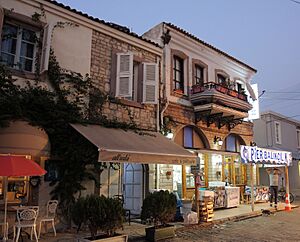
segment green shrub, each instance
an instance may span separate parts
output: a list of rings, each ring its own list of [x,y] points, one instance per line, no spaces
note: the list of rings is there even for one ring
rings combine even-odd
[[[122,228],[122,226],[124,219],[124,210],[120,201],[116,199],[108,198],[104,196],[90,195],[84,198],[79,198],[76,202],[73,207],[72,218],[73,222],[77,225],[79,230],[82,224],[87,225],[90,231],[92,239],[95,239],[98,230],[105,232],[109,236],[113,236],[118,228]]]
[[[169,191],[164,191],[160,191],[151,193],[144,199],[142,208],[141,217],[142,220],[151,219],[153,219],[155,227],[156,226],[160,225],[165,225],[169,222],[173,220],[176,212],[176,196],[172,193],[167,192]]]

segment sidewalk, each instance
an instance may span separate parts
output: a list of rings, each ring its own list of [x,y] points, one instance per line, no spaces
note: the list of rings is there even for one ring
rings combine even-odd
[[[186,225],[186,226],[182,223],[174,223],[177,231],[183,231],[187,228],[195,227],[195,229],[200,226],[201,227],[205,226],[215,224],[223,223],[227,221],[232,221],[241,220],[253,217],[259,216],[262,214],[261,209],[268,209],[275,212],[274,208],[270,209],[268,203],[259,203],[255,205],[255,210],[253,213],[251,210],[251,205],[240,205],[236,208],[222,209],[215,210],[214,213],[215,214],[213,222],[209,223],[203,223],[199,225]],[[139,220],[133,220],[129,226],[127,222],[124,225],[124,230],[117,231],[123,234],[129,234],[129,241],[145,241],[145,227],[150,226],[141,224]],[[39,242],[79,242],[81,237],[82,238],[89,235],[88,232],[83,233],[81,231],[80,234],[70,233],[58,233],[55,238],[52,233],[42,234]],[[279,203],[279,206],[277,212],[284,211],[285,205],[284,203]],[[22,241],[31,241],[25,239]],[[296,205],[291,207],[297,207]]]

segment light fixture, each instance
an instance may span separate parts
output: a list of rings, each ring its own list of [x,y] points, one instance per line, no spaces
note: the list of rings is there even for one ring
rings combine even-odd
[[[166,135],[167,138],[171,140],[173,139],[174,134],[172,132],[168,132]]]
[[[256,142],[252,141],[250,142],[250,146],[257,146]]]
[[[221,137],[219,137],[215,136],[214,139],[214,144],[219,144],[217,145],[222,146],[223,145],[223,141],[222,141]]]

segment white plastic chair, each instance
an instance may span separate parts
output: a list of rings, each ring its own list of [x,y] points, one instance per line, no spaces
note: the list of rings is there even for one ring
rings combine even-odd
[[[38,206],[32,206],[28,207],[21,207],[17,209],[17,221],[15,225],[14,226],[14,240],[16,237],[16,242],[18,241],[20,236],[21,230],[23,228],[29,228],[31,229],[30,238],[32,241],[32,234],[34,233],[35,238],[37,242],[38,242],[38,238],[36,228],[36,221],[38,216],[39,208]],[[17,230],[17,235],[16,232],[16,228]]]
[[[39,228],[38,238],[40,238],[40,236],[42,224],[43,222],[47,226],[46,222],[51,222],[54,234],[54,236],[56,236],[55,221],[54,221],[56,216],[56,212],[58,204],[58,201],[56,200],[49,200],[47,203],[47,212],[46,217],[43,217],[40,219]],[[46,228],[47,230],[47,227]]]

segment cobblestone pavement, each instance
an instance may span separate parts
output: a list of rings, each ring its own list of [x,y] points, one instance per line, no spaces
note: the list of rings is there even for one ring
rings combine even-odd
[[[211,242],[209,241],[218,242],[241,242],[239,241],[247,242],[288,241],[300,241],[300,207],[298,207],[289,212],[282,211],[269,215],[260,216],[245,220],[233,222],[233,221],[220,224],[210,225],[207,224],[198,226],[188,227],[177,226],[176,237],[165,241],[166,242],[179,242],[200,241]],[[122,233],[129,234],[129,242],[145,242],[145,227],[147,226],[137,223],[132,223],[132,225],[125,224],[124,231],[119,231]],[[43,234],[39,242],[79,242],[83,235],[83,234],[58,233],[57,237],[53,237],[52,232],[47,234]],[[23,242],[31,241],[24,238]],[[300,201],[296,203],[299,205]]]
[[[280,212],[270,215],[265,215],[258,217],[241,221],[224,223],[224,224],[215,225],[208,227],[192,228],[181,230],[177,230],[176,234],[176,238],[168,241],[180,242],[183,241],[203,241],[207,242],[212,241],[231,241],[235,242],[246,241],[256,242],[260,241],[300,241],[300,208],[296,208],[289,212]]]

